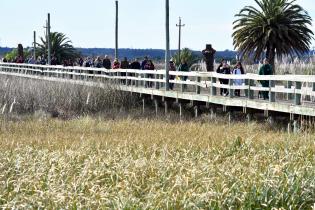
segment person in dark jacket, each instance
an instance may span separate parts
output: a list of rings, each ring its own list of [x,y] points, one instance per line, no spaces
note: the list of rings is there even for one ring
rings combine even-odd
[[[272,67],[269,63],[269,61],[266,57],[266,59],[264,59],[264,63],[261,67],[259,71],[259,75],[272,75],[273,73]],[[261,91],[260,93],[263,97],[264,101],[265,100],[269,99],[269,92],[267,91]],[[259,82],[262,84],[262,87],[269,87],[269,81],[265,80]]]
[[[146,63],[145,68],[144,66],[144,70],[155,70],[155,67],[152,61],[153,60],[148,60]],[[146,83],[146,87],[148,87],[152,88],[153,84],[153,82],[151,81],[147,82]],[[153,74],[147,74],[147,78],[151,78],[152,79],[154,77]]]
[[[141,70],[141,65],[137,58],[130,64],[130,69],[139,70]],[[134,77],[137,75],[135,73],[131,73],[130,76]],[[133,83],[134,85],[136,81],[133,81]]]
[[[207,48],[203,50],[202,53],[204,57],[206,64],[207,72],[211,72],[214,71],[214,56],[216,52],[217,51],[213,49],[211,44],[207,44],[206,47]]]
[[[141,69],[144,70],[145,70],[145,66],[148,61],[148,57],[146,56],[145,55],[144,59],[141,64]]]
[[[123,69],[129,69],[129,62],[127,58],[128,57],[124,57],[123,61],[121,61],[121,63],[120,68]],[[126,77],[127,73],[126,75],[126,72],[121,72],[121,76]],[[125,80],[123,80],[122,83],[125,84]]]
[[[141,69],[141,65],[137,58],[130,64],[130,69],[134,69],[139,70]]]
[[[128,57],[124,57],[123,62],[122,60],[120,68],[123,69],[129,69],[129,62],[127,58]]]
[[[178,68],[178,71],[187,72],[189,72],[189,67],[186,61],[187,60],[182,59],[181,63]],[[188,76],[181,76],[181,79],[182,81],[186,81],[188,78]],[[184,83],[183,88],[186,89],[187,85],[185,84]]]
[[[111,62],[108,55],[105,55],[105,58],[103,60],[103,67],[106,69],[111,69]]]
[[[217,73],[224,74],[231,74],[231,71],[229,65],[225,62],[224,62],[221,67],[217,69]],[[220,88],[220,94],[224,96],[227,96],[229,94],[227,89],[225,88]],[[226,85],[230,84],[229,83],[229,80],[227,79],[219,79],[220,83]]]
[[[176,66],[173,60],[172,59],[169,63],[170,67],[169,68],[170,71],[176,71]],[[174,87],[174,83],[170,82],[169,85],[169,87],[172,91]],[[175,75],[169,75],[169,79],[172,80],[176,79],[175,78]]]

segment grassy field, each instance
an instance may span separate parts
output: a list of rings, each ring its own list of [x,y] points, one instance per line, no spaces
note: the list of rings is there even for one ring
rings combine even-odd
[[[86,117],[69,121],[32,119],[14,122],[0,120],[0,208],[10,208],[87,209],[184,209],[271,209],[271,207],[289,209],[313,209],[315,202],[315,137],[311,134],[289,135],[285,133],[270,131],[261,125],[236,123],[230,127],[219,122],[208,123],[194,122],[179,123],[157,120],[132,120],[128,119],[113,121]]]

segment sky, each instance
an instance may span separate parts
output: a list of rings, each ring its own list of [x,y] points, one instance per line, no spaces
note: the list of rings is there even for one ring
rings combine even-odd
[[[37,31],[37,40],[40,36],[44,36],[44,27],[48,11],[51,15],[51,31],[56,31],[64,33],[69,37],[75,47],[94,48],[114,48],[115,44],[115,0],[0,0],[0,18],[1,22],[0,35],[0,46],[16,47],[20,42],[25,46],[30,46],[33,40],[33,30]],[[178,29],[176,25],[180,16],[185,25],[182,29],[182,47],[187,47],[196,50],[200,50],[204,48],[207,43],[212,44],[215,49],[220,50],[233,50],[232,31],[232,24],[235,19],[234,15],[238,13],[244,6],[251,5],[255,5],[254,0],[170,0],[170,42],[172,50],[178,48]],[[119,0],[119,48],[150,49],[165,49],[165,0]],[[311,17],[315,20],[315,7],[314,0],[297,0],[297,2],[308,11]],[[315,21],[313,21],[312,29],[315,34]],[[315,42],[311,45],[315,47]]]

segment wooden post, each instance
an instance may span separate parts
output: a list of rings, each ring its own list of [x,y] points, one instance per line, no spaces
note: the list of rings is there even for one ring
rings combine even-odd
[[[233,86],[233,79],[229,79],[229,97],[232,98],[234,97],[234,91],[231,87]]]
[[[35,64],[36,62],[36,31],[34,31],[33,34],[33,40],[34,38],[33,46],[34,50],[33,48],[33,57]]]
[[[211,95],[213,96],[217,95],[217,89],[214,85],[216,84],[216,79],[218,78],[214,77],[211,77],[211,81],[212,85],[211,90]]]
[[[251,90],[251,87],[254,86],[255,86],[254,81],[250,79],[249,80],[249,86],[248,93],[249,91],[248,98],[250,99],[254,99],[254,90]]]
[[[157,99],[154,99],[155,111],[157,117],[158,115],[158,103]]]
[[[159,89],[160,87],[160,83],[157,81],[156,80],[155,83],[155,89]],[[159,73],[158,75],[156,71],[155,78],[157,80],[159,79]]]
[[[181,84],[181,92],[184,92],[185,90],[185,84]],[[181,80],[181,82],[186,82],[183,80]]]
[[[292,81],[287,81],[287,89],[291,90],[292,85]],[[287,93],[287,100],[292,100],[293,98],[293,97],[292,93]]]
[[[246,89],[245,92],[245,97],[249,98],[249,89]],[[245,85],[248,86],[249,86],[249,79],[245,79]]]
[[[179,103],[179,109],[180,121],[182,120],[182,105],[183,104]]]
[[[194,106],[195,119],[196,118],[198,118],[198,113],[199,115],[198,111],[199,107],[198,106]]]
[[[51,49],[50,34],[50,26],[51,28],[50,23],[50,13],[48,13],[47,26],[47,35],[48,51],[48,65],[51,65]]]
[[[168,113],[168,101],[165,100],[164,102],[165,108],[165,115],[169,114]]]
[[[247,123],[250,123],[252,120],[252,114],[251,113],[247,113],[246,115]]]
[[[200,94],[201,90],[199,82],[200,84],[201,80],[201,77],[197,76],[196,77],[196,87],[195,85],[196,89],[196,94]]]
[[[228,112],[228,116],[229,128],[231,126],[232,116],[231,110],[229,110]]]
[[[270,85],[269,90],[269,94],[270,98],[269,96],[269,102],[275,102],[275,93],[276,92],[272,91],[272,88],[276,87],[275,86],[275,81],[274,80],[270,80],[269,83]]]
[[[168,91],[169,89],[169,69],[170,51],[170,44],[169,27],[169,0],[165,0],[165,6],[166,10],[165,14],[166,22],[165,24],[166,28],[166,42],[165,59],[165,90]]]
[[[139,76],[138,73],[135,73],[135,87],[138,87],[139,85],[139,81],[138,80]]]
[[[296,91],[295,96],[295,105],[301,105],[301,93],[297,93]],[[302,84],[301,82],[295,82],[296,84],[295,85],[295,89],[299,91],[301,90]]]
[[[296,135],[297,134],[299,130],[298,121],[296,120],[294,120],[293,125],[293,131]]]
[[[116,0],[115,3],[116,12],[115,25],[115,59],[118,59],[118,55],[119,57],[118,52],[118,0]]]
[[[177,27],[179,27],[179,35],[178,50],[178,62],[181,62],[181,28],[185,26],[185,24],[182,24],[181,21],[181,17],[179,17],[179,24],[176,24]]]
[[[128,73],[126,69],[126,73],[125,76],[126,74],[126,79],[125,80],[126,84],[124,85],[128,86],[129,86],[129,85],[131,81],[131,80],[128,79],[129,75],[129,71]]]
[[[215,109],[216,108],[212,107],[210,109],[210,119],[213,120],[216,116],[215,117],[216,113],[215,115]]]
[[[287,126],[287,130],[288,134],[291,134],[292,132],[292,123],[290,120]]]

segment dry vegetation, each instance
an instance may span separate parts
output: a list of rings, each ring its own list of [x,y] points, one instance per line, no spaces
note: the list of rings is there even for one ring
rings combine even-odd
[[[1,121],[0,148],[0,208],[25,208],[74,209],[78,208],[89,209],[103,208],[122,209],[206,209],[271,209],[271,207],[282,207],[286,209],[312,209],[315,203],[315,143],[313,135],[291,136],[282,133],[268,132],[261,132],[261,126],[240,124],[236,124],[230,127],[220,123],[204,124],[195,122],[175,123],[144,120],[131,120],[107,121],[88,118],[82,118],[78,120],[63,121],[55,120],[33,120],[21,122],[7,122]]]
[[[92,114],[103,112],[113,112],[117,110],[133,108],[137,103],[137,96],[122,91],[118,91],[114,84],[109,84],[104,88],[99,88],[77,85],[44,81],[35,80],[5,76],[0,76],[0,114],[25,114],[34,113],[40,111],[56,117],[69,118],[81,115]]]
[[[112,86],[102,89],[5,77],[0,77],[0,101],[2,116],[0,120],[0,208],[9,209],[175,209],[271,209],[271,207],[289,209],[311,209],[315,207],[315,139],[313,133],[301,133],[297,135],[290,135],[270,129],[261,124],[234,123],[229,125],[222,120],[208,121],[204,120],[196,121],[176,122],[176,119],[160,120],[138,119],[133,115],[125,115],[118,120],[114,121],[107,117],[106,113],[111,113],[114,117],[124,109],[131,109],[137,105],[137,98],[131,95],[115,91]],[[25,118],[12,118],[28,113],[36,114]],[[55,115],[69,120],[65,120],[50,118]],[[102,117],[87,117],[91,113]],[[37,116],[38,110],[45,114]]]

